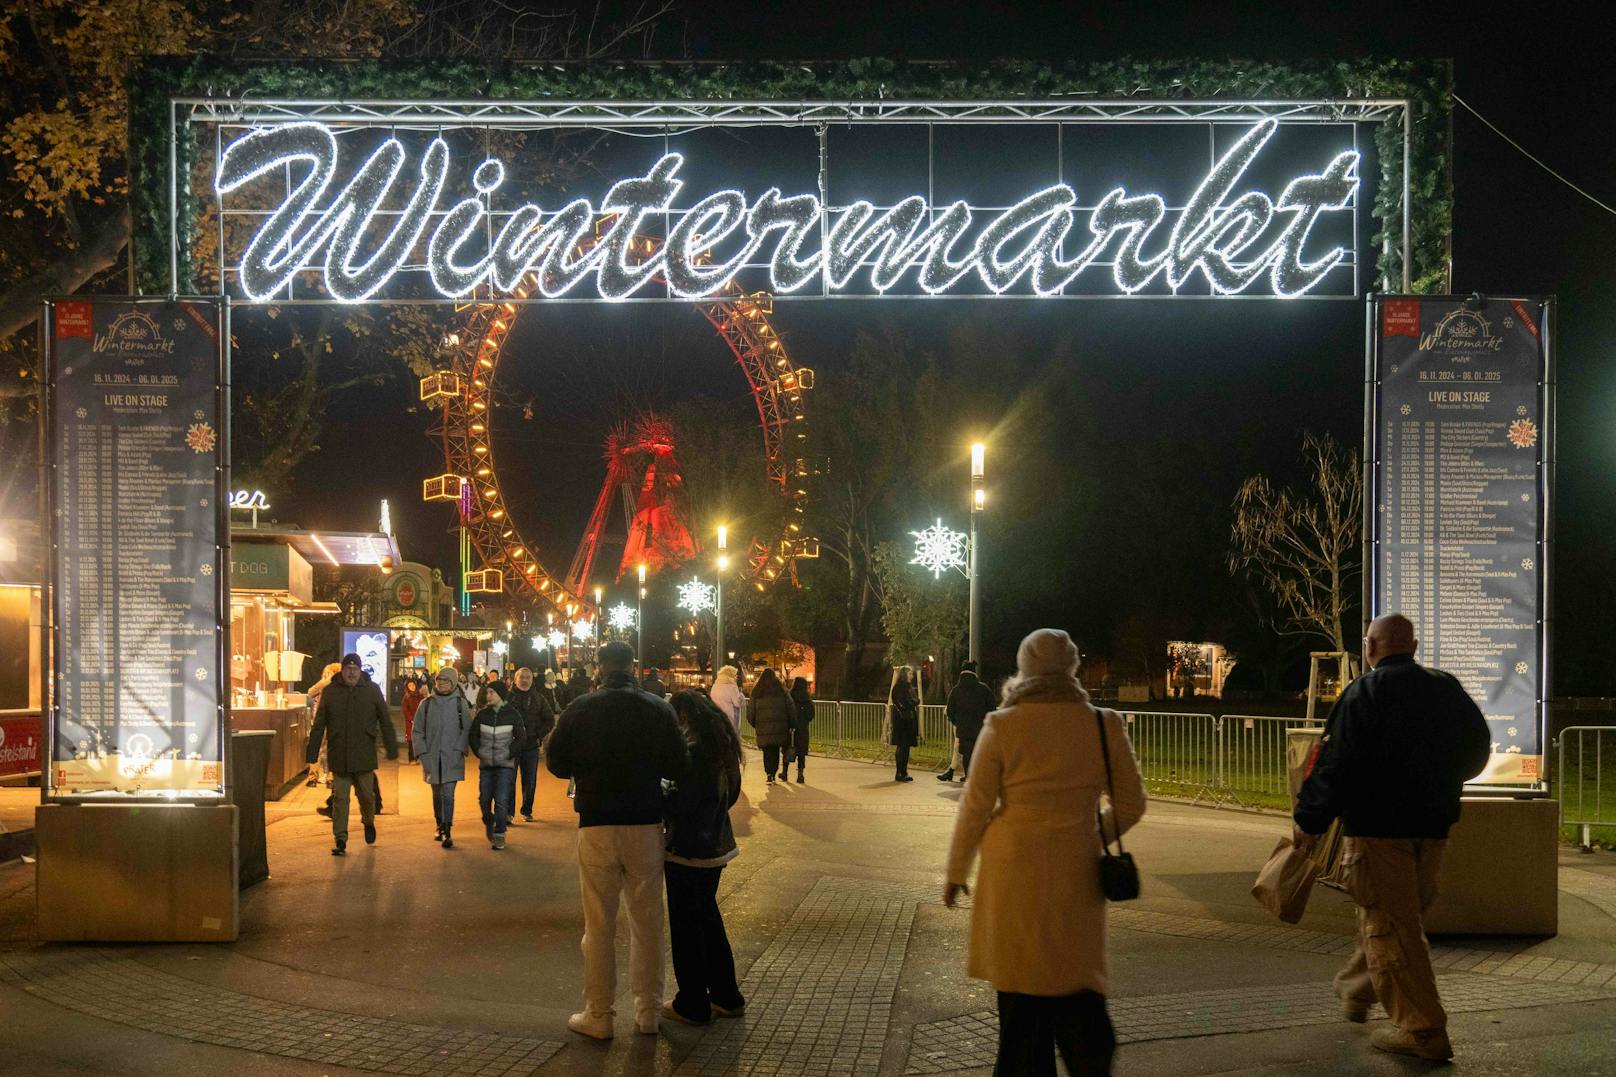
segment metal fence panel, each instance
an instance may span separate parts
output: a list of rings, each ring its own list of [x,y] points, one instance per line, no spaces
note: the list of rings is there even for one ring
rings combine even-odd
[[[1557,768],[1554,776],[1562,826],[1576,827],[1578,844],[1586,848],[1591,845],[1591,827],[1616,827],[1616,727],[1574,726],[1562,730],[1558,739]]]
[[[1207,798],[1217,802],[1218,758],[1218,739],[1215,719],[1210,714],[1121,710],[1147,789],[1160,793],[1189,797],[1196,801]]]
[[[1287,754],[1287,733],[1293,729],[1322,730],[1324,721],[1279,716],[1225,715],[1220,720],[1220,749],[1219,788],[1222,793],[1244,806],[1288,809],[1290,805]]]

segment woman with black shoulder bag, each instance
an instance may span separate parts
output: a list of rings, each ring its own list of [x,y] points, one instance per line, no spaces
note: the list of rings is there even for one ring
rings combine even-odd
[[[944,902],[952,908],[980,851],[969,948],[968,973],[992,983],[998,993],[1000,1032],[996,1077],[1054,1075],[1056,1051],[1074,1076],[1110,1074],[1116,1038],[1107,1013],[1106,903],[1138,896],[1137,876],[1119,838],[1144,815],[1146,801],[1140,773],[1121,715],[1093,708],[1077,676],[1080,655],[1066,632],[1040,628],[1020,643],[1017,675],[1006,684],[1002,706],[988,716],[977,741],[950,848]],[[1112,840],[1119,842],[1118,856],[1108,852]]]

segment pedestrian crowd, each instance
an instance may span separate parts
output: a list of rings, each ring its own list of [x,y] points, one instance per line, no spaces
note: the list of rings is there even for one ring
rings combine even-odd
[[[532,822],[538,762],[573,785],[584,927],[583,1009],[567,1021],[572,1031],[601,1040],[614,1035],[618,910],[626,910],[635,1029],[650,1034],[664,1021],[701,1026],[746,1010],[716,892],[723,869],[739,854],[729,815],[741,792],[743,722],[754,729],[768,784],[804,777],[814,705],[808,681],[763,669],[747,693],[734,666],[721,667],[712,686],[673,692],[654,674],[637,680],[632,649],[612,642],[600,648],[598,673],[577,669],[563,682],[521,668],[509,681],[485,677],[472,691],[446,666],[409,707],[409,743],[432,795],[438,842],[453,849],[454,792],[469,753],[478,756],[484,836],[497,851],[516,816]],[[1117,1041],[1108,1013],[1107,906],[1139,894],[1139,876],[1122,840],[1147,809],[1142,777],[1122,715],[1093,705],[1079,678],[1079,650],[1065,632],[1042,628],[1023,639],[1001,699],[966,662],[946,701],[957,747],[942,780],[965,783],[948,852],[944,905],[973,892],[967,972],[994,985],[1000,1021],[996,1077],[1054,1074],[1057,1056],[1071,1074],[1110,1074]],[[1392,614],[1370,623],[1363,642],[1366,671],[1337,699],[1294,813],[1293,848],[1306,856],[1334,826],[1344,834],[1343,871],[1358,912],[1357,946],[1334,983],[1346,1020],[1363,1023],[1378,1000],[1393,1021],[1370,1036],[1377,1049],[1440,1062],[1453,1056],[1423,928],[1463,785],[1486,765],[1490,739],[1480,710],[1453,677],[1415,662],[1418,643],[1408,619]],[[399,751],[385,702],[353,654],[322,677],[308,758],[332,778],[334,856],[346,853],[349,789],[358,796],[366,841],[375,842],[377,740],[394,759]],[[899,665],[889,685],[885,739],[894,749],[897,782],[909,782],[908,754],[920,737],[916,671]],[[663,1002],[664,909],[677,991]]]

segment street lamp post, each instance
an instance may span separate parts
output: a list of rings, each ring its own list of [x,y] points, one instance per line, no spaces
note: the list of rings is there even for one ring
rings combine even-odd
[[[985,444],[978,442],[971,446],[971,484],[970,537],[968,571],[969,588],[968,611],[968,659],[973,662],[979,662],[980,603],[978,517],[985,507]]]
[[[596,585],[594,589],[596,612],[594,620],[594,659],[597,664],[597,678],[599,675],[598,663],[601,644],[601,636],[603,589],[600,585]]]
[[[636,634],[635,647],[636,651],[638,675],[643,678],[644,668],[643,639],[643,603],[646,593],[645,583],[646,579],[646,564],[642,562],[637,566],[638,589],[637,596],[635,630]]]
[[[723,591],[722,587],[723,577],[728,568],[727,545],[727,527],[721,524],[718,528],[718,572],[716,577],[715,636],[715,644],[714,667],[715,671],[724,664]]]

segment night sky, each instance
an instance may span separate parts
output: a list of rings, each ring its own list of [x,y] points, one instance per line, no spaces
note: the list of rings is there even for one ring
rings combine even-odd
[[[1364,317],[1361,302],[1305,300],[1286,302],[780,302],[775,320],[799,361],[832,378],[857,331],[895,327],[923,347],[940,347],[963,326],[996,333],[1005,380],[1048,376],[1047,357],[1058,349],[1071,452],[1040,448],[1039,478],[1064,494],[1080,490],[1067,541],[1049,549],[1052,587],[1031,607],[988,609],[987,636],[1008,648],[1041,617],[1093,639],[1114,639],[1115,620],[1126,614],[1129,582],[1159,572],[1137,530],[1168,525],[1180,536],[1183,563],[1173,567],[1175,615],[1185,634],[1215,631],[1225,597],[1228,503],[1241,478],[1255,469],[1285,470],[1302,429],[1328,431],[1354,446],[1361,440]],[[659,41],[663,53],[701,59],[884,56],[915,59],[1007,57],[1105,59],[1122,55],[1283,58],[1374,55],[1454,58],[1458,93],[1533,152],[1604,200],[1616,202],[1616,142],[1600,115],[1612,85],[1605,27],[1519,15],[1499,21],[1447,6],[1286,6],[1274,16],[1216,5],[1151,5],[1148,21],[1138,5],[1049,5],[1012,18],[998,5],[887,4],[815,17],[812,6],[701,3],[679,14],[682,25]],[[1616,481],[1612,477],[1616,376],[1607,341],[1616,325],[1616,219],[1548,176],[1461,109],[1455,109],[1455,291],[1559,295],[1558,694],[1616,694],[1616,670],[1600,654],[1606,610],[1616,596],[1609,569],[1616,550]],[[609,425],[634,411],[699,394],[735,400],[746,385],[701,317],[666,305],[635,310],[569,305],[527,313],[517,339],[525,361],[501,366],[502,387],[514,402],[534,404],[534,417],[495,424],[505,490],[550,569],[564,571],[600,484],[599,446]],[[447,510],[420,502],[420,479],[440,469],[409,379],[345,400],[294,490],[278,496],[278,516],[314,527],[369,526],[377,499],[388,496],[407,556],[453,569],[456,547]],[[358,467],[380,444],[387,449],[380,468]]]

